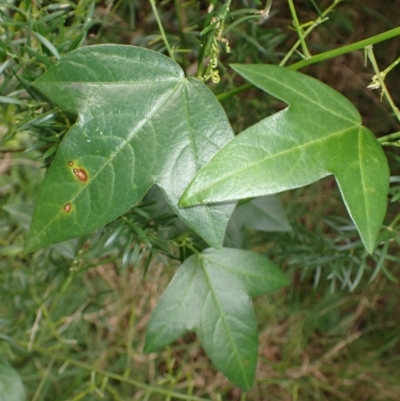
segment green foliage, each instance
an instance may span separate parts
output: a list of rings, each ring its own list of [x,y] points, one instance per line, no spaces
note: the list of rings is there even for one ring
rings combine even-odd
[[[398,392],[390,372],[398,370],[390,352],[395,352],[399,339],[397,326],[392,324],[396,315],[396,286],[382,279],[383,275],[394,283],[398,256],[398,177],[392,175],[387,223],[378,235],[385,212],[388,192],[388,166],[380,145],[363,125],[357,110],[338,93],[304,75],[266,64],[291,64],[293,70],[399,35],[399,29],[389,24],[369,39],[340,46],[340,27],[326,18],[340,1],[323,10],[319,1],[299,11],[317,10],[314,20],[302,25],[292,2],[268,1],[265,10],[256,10],[251,2],[212,2],[214,9],[203,13],[200,2],[139,2],[135,1],[39,3],[26,0],[0,6],[1,82],[0,169],[0,253],[0,351],[15,360],[33,400],[119,400],[123,398],[200,400],[205,393],[214,400],[239,398],[237,389],[211,368],[194,337],[184,332],[194,330],[215,366],[242,389],[251,390],[257,359],[257,336],[260,344],[256,385],[248,397],[319,399],[323,396],[361,398],[356,389],[354,396],[348,386],[363,390],[362,398],[394,400]],[[221,191],[218,182],[206,199],[197,192],[195,202],[212,201],[207,205],[180,209],[178,202],[189,182],[198,183],[210,172],[217,181],[249,162],[249,157],[276,151],[273,162],[251,171],[241,180],[234,174],[223,196],[243,199],[233,213],[234,204],[214,204]],[[396,146],[398,126],[382,120],[374,126],[382,144]],[[307,184],[334,173],[346,205],[342,205],[330,178],[284,194],[284,208],[278,196],[258,197]],[[390,81],[382,82],[397,63],[390,59],[382,74],[374,61],[374,84],[384,88],[383,95],[389,99]],[[22,253],[43,166],[48,167],[25,248],[34,252],[31,256]],[[299,41],[286,27],[290,22],[283,13],[284,29],[274,26],[276,12],[289,5]],[[254,316],[251,297],[277,290],[288,282],[276,264],[291,278],[288,290],[255,299]],[[291,135],[292,148],[269,125],[276,120]],[[323,294],[325,288],[336,290],[338,286],[359,292],[346,296]],[[148,314],[174,272],[178,269],[150,319]],[[211,88],[224,103],[225,112],[203,81],[220,82]],[[115,46],[80,46],[111,42],[135,44],[141,47]],[[218,174],[209,167],[229,153]],[[399,161],[393,153],[387,152],[393,174]],[[283,112],[281,104],[252,85],[290,104]],[[263,66],[235,65],[232,72],[228,63],[258,62]],[[367,272],[374,287],[359,286]],[[142,47],[168,53],[172,60]],[[159,351],[147,357],[140,353],[144,343],[146,352]],[[250,82],[242,87],[236,72]],[[347,17],[344,4],[337,15]],[[375,391],[367,375],[376,378]],[[276,157],[283,149],[288,160]],[[344,217],[346,207],[354,224]],[[236,132],[244,131],[234,140],[232,126]],[[333,50],[315,54],[325,47]],[[172,348],[162,349],[173,340]]]
[[[336,176],[346,204],[368,251],[372,253],[385,214],[388,189],[388,169],[386,159],[379,145],[371,133],[361,125],[357,110],[342,96],[318,81],[280,67],[256,66],[234,66],[248,80],[289,103],[289,108],[256,124],[221,149],[233,135],[221,109],[201,81],[186,80],[176,64],[160,55],[145,49],[109,45],[80,49],[70,54],[35,82],[34,87],[66,111],[78,114],[78,121],[70,130],[60,146],[56,157],[46,176],[37,204],[26,245],[27,251],[90,232],[121,215],[141,199],[155,182],[161,187],[175,213],[211,245],[220,248],[228,219],[233,210],[233,205],[215,203],[270,194],[305,185],[331,173]],[[174,340],[188,330],[194,329],[217,367],[245,391],[251,389],[256,363],[256,332],[251,314],[232,300],[240,297],[234,279],[235,271],[228,269],[225,278],[211,285],[213,279],[206,272],[198,278],[197,265],[202,263],[194,256],[180,267],[186,272],[182,279],[178,270],[174,281],[153,318],[146,350],[156,350]],[[183,195],[181,203],[185,207],[208,201],[216,205],[178,209],[178,200],[195,173],[205,165]],[[224,251],[217,256],[228,267],[240,254]],[[223,280],[230,293],[226,299],[214,294]],[[257,268],[257,263],[247,256],[247,269]],[[200,300],[208,299],[211,293],[213,301],[207,308]],[[210,309],[222,312],[213,315]],[[249,281],[245,274],[240,280]],[[240,325],[228,324],[239,320]],[[216,157],[206,163],[220,149]],[[231,160],[237,161],[232,169]],[[244,314],[251,318],[247,323]],[[228,344],[225,350],[220,344]],[[204,290],[205,283],[211,288]]]
[[[150,319],[144,352],[154,352],[180,337],[188,330],[194,330],[198,336],[207,353],[217,368],[223,372],[226,376],[245,391],[250,390],[253,383],[257,360],[258,336],[256,322],[250,298],[275,291],[288,284],[288,280],[280,270],[266,258],[258,254],[242,250],[224,248],[220,251],[208,249],[199,254],[191,256],[182,264],[160,300]]]
[[[337,180],[350,215],[357,227],[367,250],[372,253],[386,212],[387,198],[389,187],[389,171],[385,156],[380,145],[370,131],[361,125],[361,118],[354,106],[337,92],[314,79],[282,67],[255,65],[232,65],[234,69],[252,83],[288,103],[289,107],[281,112],[265,119],[250,127],[226,146],[196,176],[183,195],[180,204],[185,207],[201,203],[213,203],[266,195],[309,184],[329,174],[334,174]],[[232,169],[227,169],[231,160],[237,160]]]
[[[213,154],[234,136],[222,109],[205,85],[194,79],[185,79],[179,66],[164,56],[145,49],[109,45],[83,48],[69,54],[54,68],[37,80],[33,86],[65,110],[79,115],[77,123],[72,127],[59,149],[57,156],[47,174],[38,202],[31,230],[27,240],[26,251],[31,251],[43,246],[85,234],[111,221],[128,210],[141,199],[153,184],[158,184],[165,194],[171,206],[182,220],[197,231],[211,246],[221,247],[226,225],[235,205],[203,206],[184,210],[177,207],[179,197],[197,170],[205,164]]]
[[[20,377],[15,369],[6,361],[0,359],[0,401],[25,401],[26,397],[24,387]]]

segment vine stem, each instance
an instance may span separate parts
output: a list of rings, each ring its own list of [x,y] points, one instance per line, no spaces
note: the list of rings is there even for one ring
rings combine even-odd
[[[297,32],[301,45],[303,53],[305,58],[308,59],[312,56],[311,55],[308,49],[307,45],[305,41],[305,37],[303,33],[302,27],[300,25],[295,8],[293,2],[293,0],[288,0],[289,7],[292,15],[293,21],[294,26]]]
[[[336,49],[321,53],[317,55],[313,56],[309,59],[300,61],[287,67],[294,70],[298,70],[306,66],[310,65],[354,51],[364,49],[366,46],[375,44],[389,39],[400,35],[400,27],[393,29],[366,39]],[[254,86],[255,85],[249,84],[245,84],[217,96],[218,101],[222,101],[234,95],[242,92]]]
[[[341,2],[344,0],[335,0],[310,26],[305,30],[303,34],[303,38],[305,38],[318,26],[324,22],[328,19],[327,15]],[[280,66],[284,66],[286,63],[290,58],[294,52],[301,43],[300,39],[298,39],[279,64]]]
[[[377,81],[378,80],[379,84],[382,89],[382,95],[385,96],[388,101],[388,102],[396,116],[399,121],[400,121],[400,112],[396,105],[395,104],[388,90],[384,81],[384,76],[380,71],[375,58],[372,45],[368,45],[366,48],[366,52],[374,70]]]
[[[398,58],[390,65],[383,71],[381,73],[384,77],[395,67],[400,63],[400,57]]]
[[[162,38],[167,49],[169,55],[172,60],[175,61],[174,52],[171,47],[168,40],[163,27],[157,8],[155,2],[155,0],[150,0],[150,3],[157,22],[158,27]]]
[[[388,143],[390,141],[396,140],[400,140],[400,131],[395,133],[394,133],[377,138],[378,141],[382,143]]]
[[[373,45],[380,42],[400,35],[400,26],[391,30],[385,32],[363,40],[335,49],[313,56],[309,59],[300,61],[289,66],[289,68],[296,70],[315,63],[322,61],[345,54],[357,50],[365,49],[364,48],[369,45]]]

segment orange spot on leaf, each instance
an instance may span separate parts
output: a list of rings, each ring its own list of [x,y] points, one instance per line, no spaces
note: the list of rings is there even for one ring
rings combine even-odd
[[[89,179],[88,178],[86,171],[82,169],[78,168],[72,170],[73,174],[78,178],[78,180],[85,182]]]
[[[65,208],[63,208],[66,213],[69,213],[72,207],[71,203],[67,203],[64,207]]]

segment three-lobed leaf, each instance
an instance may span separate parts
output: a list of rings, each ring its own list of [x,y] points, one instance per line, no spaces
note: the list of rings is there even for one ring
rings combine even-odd
[[[181,69],[175,62],[157,52],[132,46],[98,45],[79,49],[68,54],[56,65],[34,82],[34,87],[62,109],[78,115],[77,123],[72,126],[61,143],[56,156],[45,177],[37,202],[25,250],[31,251],[41,247],[85,234],[113,220],[128,210],[141,199],[153,184],[157,184],[163,191],[172,208],[184,222],[192,228],[212,246],[221,247],[227,222],[234,208],[234,204],[229,204],[182,209],[178,208],[178,201],[185,188],[200,168],[225,144],[233,138],[233,132],[222,108],[210,90],[197,79],[185,78]]]
[[[214,156],[210,162],[199,172],[185,191],[180,202],[181,206],[187,206],[228,201],[271,194],[306,185],[330,174],[334,174],[349,213],[355,224],[367,250],[372,253],[386,211],[389,182],[389,169],[383,150],[371,132],[361,124],[361,118],[356,108],[341,94],[315,79],[286,68],[270,65],[232,65],[233,69],[253,84],[274,96],[288,103],[289,107],[269,117],[250,127],[239,135]]]
[[[156,351],[191,330],[197,334],[204,348],[216,367],[233,382],[245,391],[249,390],[253,383],[257,359],[258,337],[257,325],[251,301],[251,297],[272,292],[285,286],[288,282],[284,274],[264,256],[249,251],[225,248],[221,250],[207,249],[200,254],[189,257],[180,267],[159,301],[152,315],[148,326],[144,351],[148,353]]]

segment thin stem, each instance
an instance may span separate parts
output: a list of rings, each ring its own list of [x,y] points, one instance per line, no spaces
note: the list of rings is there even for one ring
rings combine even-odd
[[[39,398],[44,387],[45,387],[46,383],[49,378],[51,370],[56,360],[57,359],[53,357],[50,361],[50,362],[46,369],[44,370],[42,378],[32,398],[32,401],[37,401]]]
[[[400,139],[400,131],[395,133],[394,133],[384,136],[377,138],[378,141],[382,143]]]
[[[393,142],[381,142],[381,145],[384,146],[391,146],[400,148],[400,140]]]
[[[400,57],[398,58],[382,72],[381,73],[384,77],[395,67],[400,63]]]
[[[313,56],[309,59],[300,61],[289,66],[292,69],[297,70],[309,65],[335,57],[357,50],[360,50],[366,47],[366,46],[375,44],[394,37],[400,35],[400,27],[398,27],[393,29],[366,39],[335,49]]]
[[[191,250],[194,254],[198,255],[201,254],[201,250],[200,252],[193,244],[192,241],[187,241],[180,245],[181,247],[185,247]]]
[[[122,4],[123,0],[118,0],[117,2],[112,8],[109,12],[106,12],[105,16],[102,22],[99,30],[97,33],[96,38],[96,42],[99,43],[103,33],[105,27],[109,20],[115,13],[120,6]],[[112,5],[111,2],[110,5]]]
[[[206,57],[207,39],[207,34],[204,38],[200,33],[200,39],[201,41],[199,50],[199,54],[197,62],[197,69],[196,76],[200,79],[203,77],[204,73],[204,61]],[[211,21],[213,17],[214,13],[213,13],[215,5],[216,5],[215,2],[211,2],[208,10],[208,14],[206,16],[204,25],[204,29],[211,25]]]
[[[155,2],[155,0],[150,0],[150,3],[157,22],[160,33],[169,55],[172,60],[175,61],[174,53],[169,43],[166,35],[160,18],[158,12]]]
[[[310,65],[354,51],[362,49],[369,45],[378,43],[400,35],[400,27],[393,29],[364,40],[332,50],[313,56],[307,60],[302,60],[287,67],[294,70],[298,70],[306,66]],[[220,101],[224,100],[234,95],[245,91],[254,86],[255,85],[250,84],[246,84],[219,95],[216,98]]]
[[[228,91],[220,94],[216,96],[218,100],[220,102],[229,98],[235,95],[245,91],[253,87],[254,85],[250,83],[248,83],[241,86],[239,86]]]
[[[324,22],[329,18],[325,17],[341,2],[344,0],[335,0],[313,23],[309,26],[303,34],[304,39],[305,38],[318,26]],[[300,44],[301,42],[299,38],[282,60],[279,65],[284,66],[289,59]]]
[[[300,44],[300,39],[298,39],[291,49],[287,52],[285,56],[279,64],[279,66],[284,66],[289,59]],[[304,38],[306,38],[310,32],[316,28],[318,26],[327,20],[329,19],[327,18],[322,18],[324,19],[319,19],[315,21],[314,22],[304,33]]]
[[[181,45],[180,44],[181,49],[186,47],[186,43],[184,32],[184,25],[182,9],[181,5],[180,0],[174,0],[175,9],[177,17],[177,20],[179,28],[180,41]],[[186,71],[187,59],[186,57],[183,57],[182,62],[182,66],[184,71]]]
[[[382,89],[382,94],[385,96],[389,103],[398,120],[400,121],[400,112],[396,105],[395,104],[388,90],[384,81],[384,77],[382,75],[377,64],[374,54],[373,50],[372,45],[370,45],[366,47],[367,54],[370,61],[373,67],[375,74],[376,79],[378,80],[379,84]]]
[[[400,218],[400,212],[392,221],[387,227],[387,228],[389,231],[393,231],[393,229],[398,222],[399,222]]]
[[[294,28],[295,26],[300,41],[303,53],[306,59],[308,59],[312,56],[310,54],[304,38],[304,34],[299,22],[295,8],[293,2],[293,0],[288,0],[289,5],[293,20]]]

